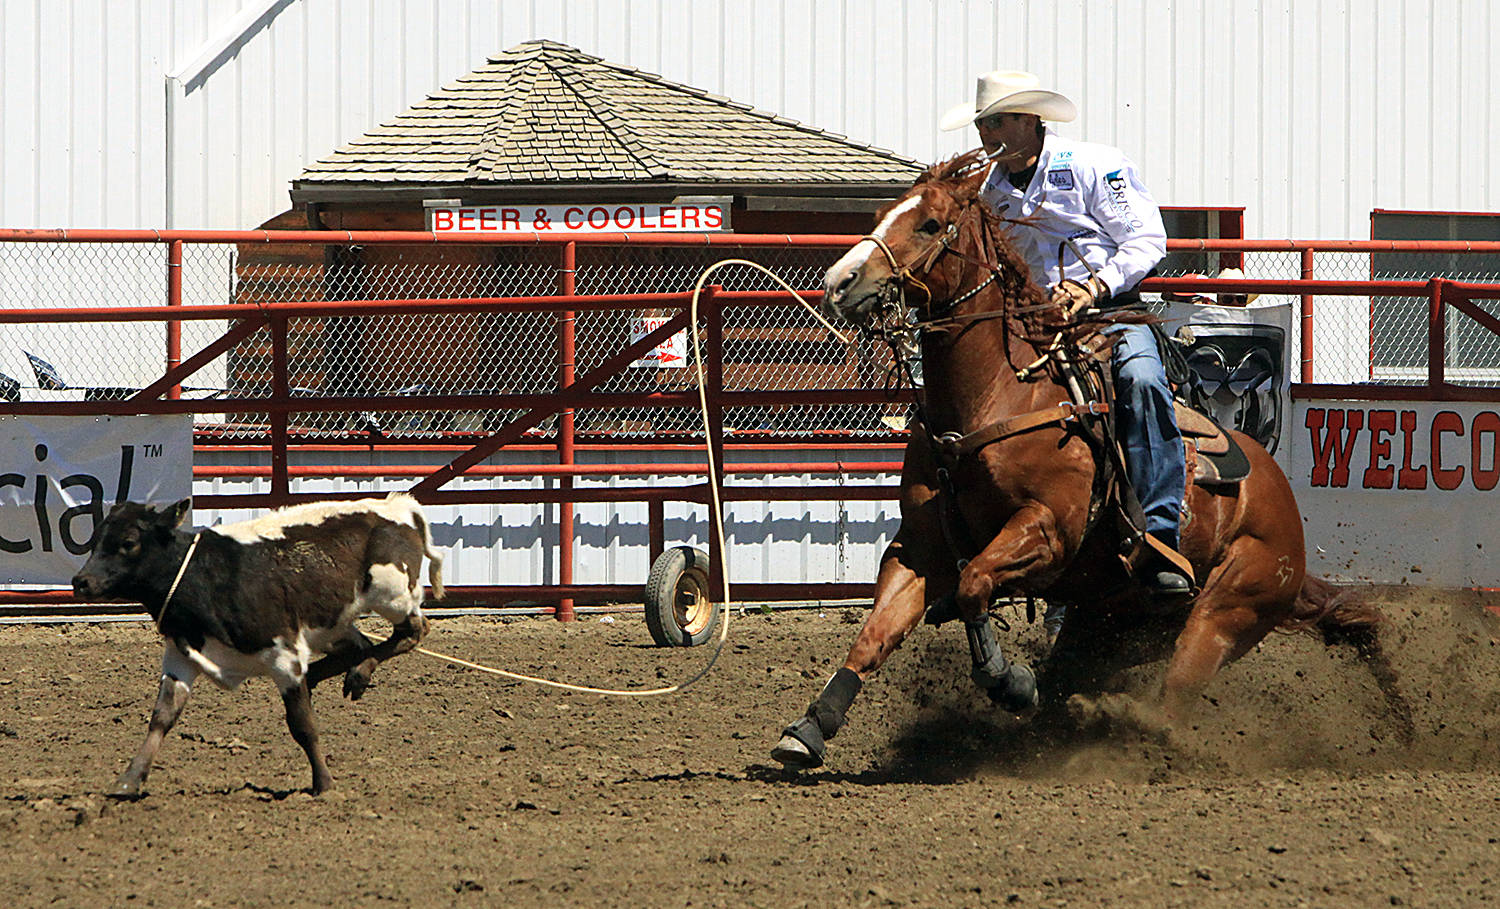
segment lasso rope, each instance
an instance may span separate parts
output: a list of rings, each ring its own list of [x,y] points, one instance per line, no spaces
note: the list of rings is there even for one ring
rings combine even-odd
[[[700,295],[708,277],[719,269],[733,265],[747,266],[765,273],[790,294],[834,336],[847,346],[851,340],[838,330],[812,305],[784,280],[762,264],[742,259],[725,259],[712,264],[701,273],[695,284],[690,303],[690,324],[701,417],[705,434],[705,447],[709,470],[711,502],[710,517],[721,558],[727,549],[722,517],[722,503],[706,394],[706,385],[698,324],[698,306]],[[628,697],[640,697],[670,694],[684,690],[706,676],[718,659],[728,638],[730,619],[730,589],[727,566],[721,565],[722,599],[720,633],[713,652],[706,665],[683,682],[664,687],[648,689],[611,689],[572,684],[499,669],[418,647],[414,651],[456,665],[507,678],[575,692]]]

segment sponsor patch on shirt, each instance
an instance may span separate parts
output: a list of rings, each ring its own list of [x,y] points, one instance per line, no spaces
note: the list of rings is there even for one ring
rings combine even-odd
[[[1106,185],[1109,191],[1109,197],[1119,218],[1130,230],[1138,230],[1144,226],[1143,221],[1135,215],[1129,203],[1127,192],[1128,183],[1121,170],[1116,170],[1105,175]]]
[[[1047,181],[1049,185],[1062,190],[1073,190],[1075,185],[1073,174],[1070,168],[1066,166],[1052,168],[1047,171]]]

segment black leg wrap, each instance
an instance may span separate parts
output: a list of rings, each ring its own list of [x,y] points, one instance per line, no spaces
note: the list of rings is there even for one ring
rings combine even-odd
[[[985,689],[991,700],[1009,712],[1020,712],[1034,706],[1038,700],[1035,676],[1030,668],[1021,664],[1007,663],[1000,649],[990,620],[986,617],[979,622],[965,624],[973,662],[971,676],[976,684]]]
[[[862,687],[862,681],[857,674],[846,668],[841,668],[830,680],[820,694],[810,705],[804,715],[783,730],[781,740],[772,751],[772,757],[791,769],[809,769],[823,766],[826,750],[826,739],[833,737],[844,723],[847,710]]]
[[[973,664],[971,675],[976,684],[986,690],[1005,683],[1008,665],[1000,649],[990,620],[986,615],[976,622],[966,623],[965,627]]]
[[[826,752],[825,741],[817,722],[810,716],[803,716],[782,731],[784,744],[786,737],[790,737],[801,743],[806,749],[806,755],[799,754],[794,747],[784,750],[780,743],[772,752],[773,758],[791,767],[799,769],[809,769],[823,766]]]
[[[822,738],[833,738],[845,722],[847,711],[862,687],[862,681],[856,673],[846,667],[841,667],[829,681],[818,697],[809,705],[806,716],[815,721]]]

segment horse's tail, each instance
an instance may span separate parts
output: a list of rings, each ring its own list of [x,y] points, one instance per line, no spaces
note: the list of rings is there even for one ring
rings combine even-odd
[[[1311,575],[1306,575],[1293,607],[1293,614],[1277,629],[1286,632],[1304,632],[1321,637],[1327,644],[1350,643],[1364,649],[1369,641],[1375,640],[1377,629],[1386,619],[1376,606],[1352,588],[1339,588],[1325,580]]]

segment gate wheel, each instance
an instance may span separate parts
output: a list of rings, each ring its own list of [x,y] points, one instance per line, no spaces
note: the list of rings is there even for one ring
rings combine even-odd
[[[653,562],[645,589],[644,598],[646,623],[655,643],[660,646],[696,646],[711,639],[719,621],[718,612],[709,593],[709,561],[706,553],[690,546],[678,546],[666,550]]]

